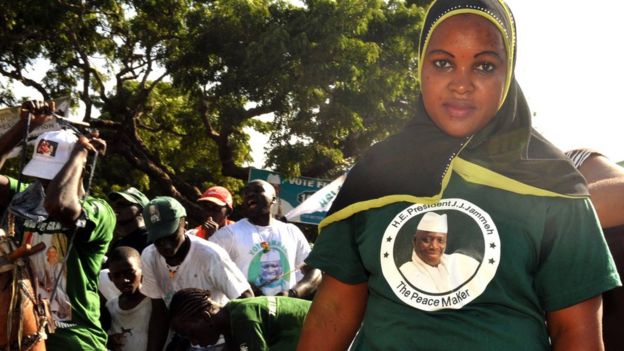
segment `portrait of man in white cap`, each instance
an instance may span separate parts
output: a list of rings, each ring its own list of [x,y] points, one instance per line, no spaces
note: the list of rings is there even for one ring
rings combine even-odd
[[[457,252],[449,254],[445,253],[448,236],[448,223],[446,214],[441,215],[434,212],[427,212],[422,217],[413,236],[413,249],[411,260],[401,265],[399,269],[405,278],[422,291],[433,293],[442,293],[450,291],[458,287],[469,279],[475,272],[479,264],[477,260],[469,256]]]
[[[288,281],[289,277],[283,277],[284,269],[282,266],[280,252],[274,249],[272,249],[262,254],[259,261],[259,265],[260,273],[254,283],[256,286],[276,291],[274,293],[288,289]]]

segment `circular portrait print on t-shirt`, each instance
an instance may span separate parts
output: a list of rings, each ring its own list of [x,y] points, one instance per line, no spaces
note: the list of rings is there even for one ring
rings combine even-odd
[[[494,276],[498,267],[500,252],[500,238],[496,227],[489,215],[477,206],[463,199],[445,199],[432,205],[415,204],[398,213],[388,226],[382,240],[380,256],[383,275],[398,298],[412,307],[427,311],[433,311],[441,309],[459,309],[480,295]]]

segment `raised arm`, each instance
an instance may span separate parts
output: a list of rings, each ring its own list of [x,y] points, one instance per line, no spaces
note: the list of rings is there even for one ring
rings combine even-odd
[[[44,206],[51,216],[62,223],[68,226],[72,226],[79,217],[82,210],[80,199],[84,192],[82,185],[82,178],[89,151],[97,151],[104,154],[107,144],[96,136],[92,136],[89,140],[86,136],[80,136],[72,151],[70,158],[56,176],[50,182],[46,190],[46,198]]]
[[[572,306],[547,313],[547,320],[548,328],[553,347],[553,351],[576,351],[589,350],[600,351],[604,350],[602,335],[601,321],[602,317],[602,297],[599,295]]]
[[[347,350],[361,324],[368,296],[368,284],[364,283],[352,285],[344,283],[324,273],[323,278],[303,326],[297,350],[302,351],[314,350],[335,351]]]

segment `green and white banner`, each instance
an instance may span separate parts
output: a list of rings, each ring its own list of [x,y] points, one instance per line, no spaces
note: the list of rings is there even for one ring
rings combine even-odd
[[[252,168],[249,174],[249,180],[260,179],[264,180],[272,184],[275,188],[279,200],[277,205],[273,210],[274,215],[279,218],[286,217],[287,221],[294,222],[312,224],[318,224],[325,216],[325,215],[344,180],[344,175],[331,182],[323,179],[303,177],[287,178],[280,174],[272,171]]]

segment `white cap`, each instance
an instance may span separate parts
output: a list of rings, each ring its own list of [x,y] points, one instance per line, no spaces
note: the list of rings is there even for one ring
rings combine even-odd
[[[72,150],[78,138],[71,130],[62,130],[47,132],[42,134],[36,139],[33,156],[27,165],[23,169],[22,174],[38,178],[52,180],[70,158]]]
[[[439,233],[448,233],[447,214],[441,215],[434,212],[427,212],[421,219],[418,225],[417,230]]]
[[[281,179],[279,175],[277,174],[273,174],[268,175],[267,180],[268,183],[273,184],[281,184]]]

